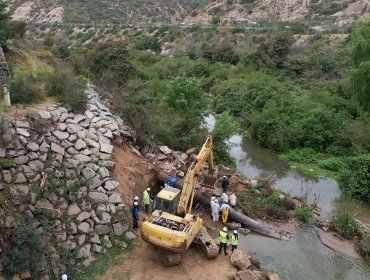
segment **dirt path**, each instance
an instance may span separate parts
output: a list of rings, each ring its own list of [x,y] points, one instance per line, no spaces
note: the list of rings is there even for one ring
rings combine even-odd
[[[52,100],[47,100],[41,103],[29,105],[25,106],[21,105],[17,107],[16,105],[12,105],[11,107],[5,107],[5,106],[1,99],[0,106],[0,118],[3,117],[13,117],[17,119],[21,119],[22,118],[27,114],[34,113],[38,113],[39,111],[43,111],[47,110],[50,105],[52,104]]]
[[[235,274],[237,270],[229,261],[229,256],[222,255],[215,259],[211,260],[206,259],[201,249],[195,246],[190,248],[182,257],[182,261],[180,265],[172,267],[165,267],[159,258],[154,247],[144,241],[140,237],[140,230],[136,230],[137,237],[139,236],[133,249],[130,253],[123,255],[116,265],[112,266],[99,280],[119,280],[123,279],[138,280],[162,280],[166,279],[187,280],[196,280],[200,279],[211,280],[224,280]],[[137,195],[141,198],[143,190],[152,182],[155,177],[155,166],[150,163],[147,159],[141,157],[131,150],[129,146],[116,147],[114,152],[116,165],[113,171],[113,176],[120,184],[119,190],[122,194],[125,201],[130,205],[134,196]]]

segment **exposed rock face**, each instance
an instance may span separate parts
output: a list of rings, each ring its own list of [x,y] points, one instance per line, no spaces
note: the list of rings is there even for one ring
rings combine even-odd
[[[7,120],[10,136],[14,139],[9,146],[0,150],[0,157],[12,158],[15,164],[11,168],[0,171],[0,195],[4,194],[9,212],[24,216],[35,232],[47,236],[43,241],[48,245],[52,238],[55,242],[45,253],[45,257],[53,260],[51,264],[38,264],[44,273],[40,279],[50,279],[48,271],[58,275],[66,271],[66,266],[60,263],[60,253],[62,248],[77,249],[78,258],[70,261],[72,266],[81,267],[91,264],[98,254],[104,253],[106,248],[112,245],[116,237],[124,235],[128,238],[136,238],[129,230],[129,226],[118,219],[115,213],[124,207],[120,195],[116,190],[119,185],[111,176],[109,168],[113,167],[112,157],[113,147],[111,140],[135,142],[135,134],[120,117],[112,115],[93,87],[89,86],[87,92],[88,98],[87,111],[83,114],[75,114],[62,107],[55,105],[50,106],[49,110],[38,113],[39,117],[36,121],[42,124],[43,133],[34,133],[34,123],[27,120]],[[16,227],[18,221],[11,215],[5,215],[0,207],[0,226],[10,231]],[[45,223],[45,216],[50,220]]]

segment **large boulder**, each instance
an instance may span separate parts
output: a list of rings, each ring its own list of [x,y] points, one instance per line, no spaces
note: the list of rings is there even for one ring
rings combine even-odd
[[[90,198],[93,202],[102,203],[108,202],[108,200],[111,199],[107,197],[109,196],[101,192],[89,192],[89,196]]]
[[[243,251],[238,249],[236,249],[231,256],[231,260],[230,258],[231,263],[235,266],[240,270],[247,270],[251,265],[251,263],[249,259],[247,254]]]
[[[97,225],[94,227],[94,231],[99,235],[104,235],[109,234],[110,230],[110,226],[106,225]]]
[[[259,278],[255,275],[253,271],[249,270],[245,270],[237,272],[235,276],[234,275],[234,280],[259,280]]]

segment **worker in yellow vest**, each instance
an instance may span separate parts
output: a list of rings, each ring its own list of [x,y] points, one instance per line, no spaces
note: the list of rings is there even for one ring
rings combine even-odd
[[[219,242],[220,240],[219,255],[221,252],[223,247],[224,248],[224,252],[226,256],[228,254],[227,251],[227,241],[229,238],[227,231],[227,228],[225,227],[223,227],[223,230],[219,232]]]
[[[146,213],[149,213],[150,209],[150,201],[151,203],[150,196],[150,188],[147,188],[143,193],[143,199],[144,209]]]
[[[236,249],[237,249],[239,237],[238,235],[238,231],[236,230],[234,230],[233,235],[231,237],[232,252]]]

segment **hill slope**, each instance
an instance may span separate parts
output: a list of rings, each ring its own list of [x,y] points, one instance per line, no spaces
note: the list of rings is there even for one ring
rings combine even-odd
[[[31,1],[17,0],[8,1],[15,10],[14,18],[36,23],[81,23],[104,24],[125,24],[129,25],[183,23],[209,23],[215,21],[242,22],[264,20],[294,21],[301,20],[338,22],[343,24],[351,22],[361,17],[368,17],[370,13],[370,0],[346,0],[342,1],[320,0],[194,0],[131,0],[127,1],[119,0],[108,1],[104,0],[75,1],[59,0],[35,0]]]

